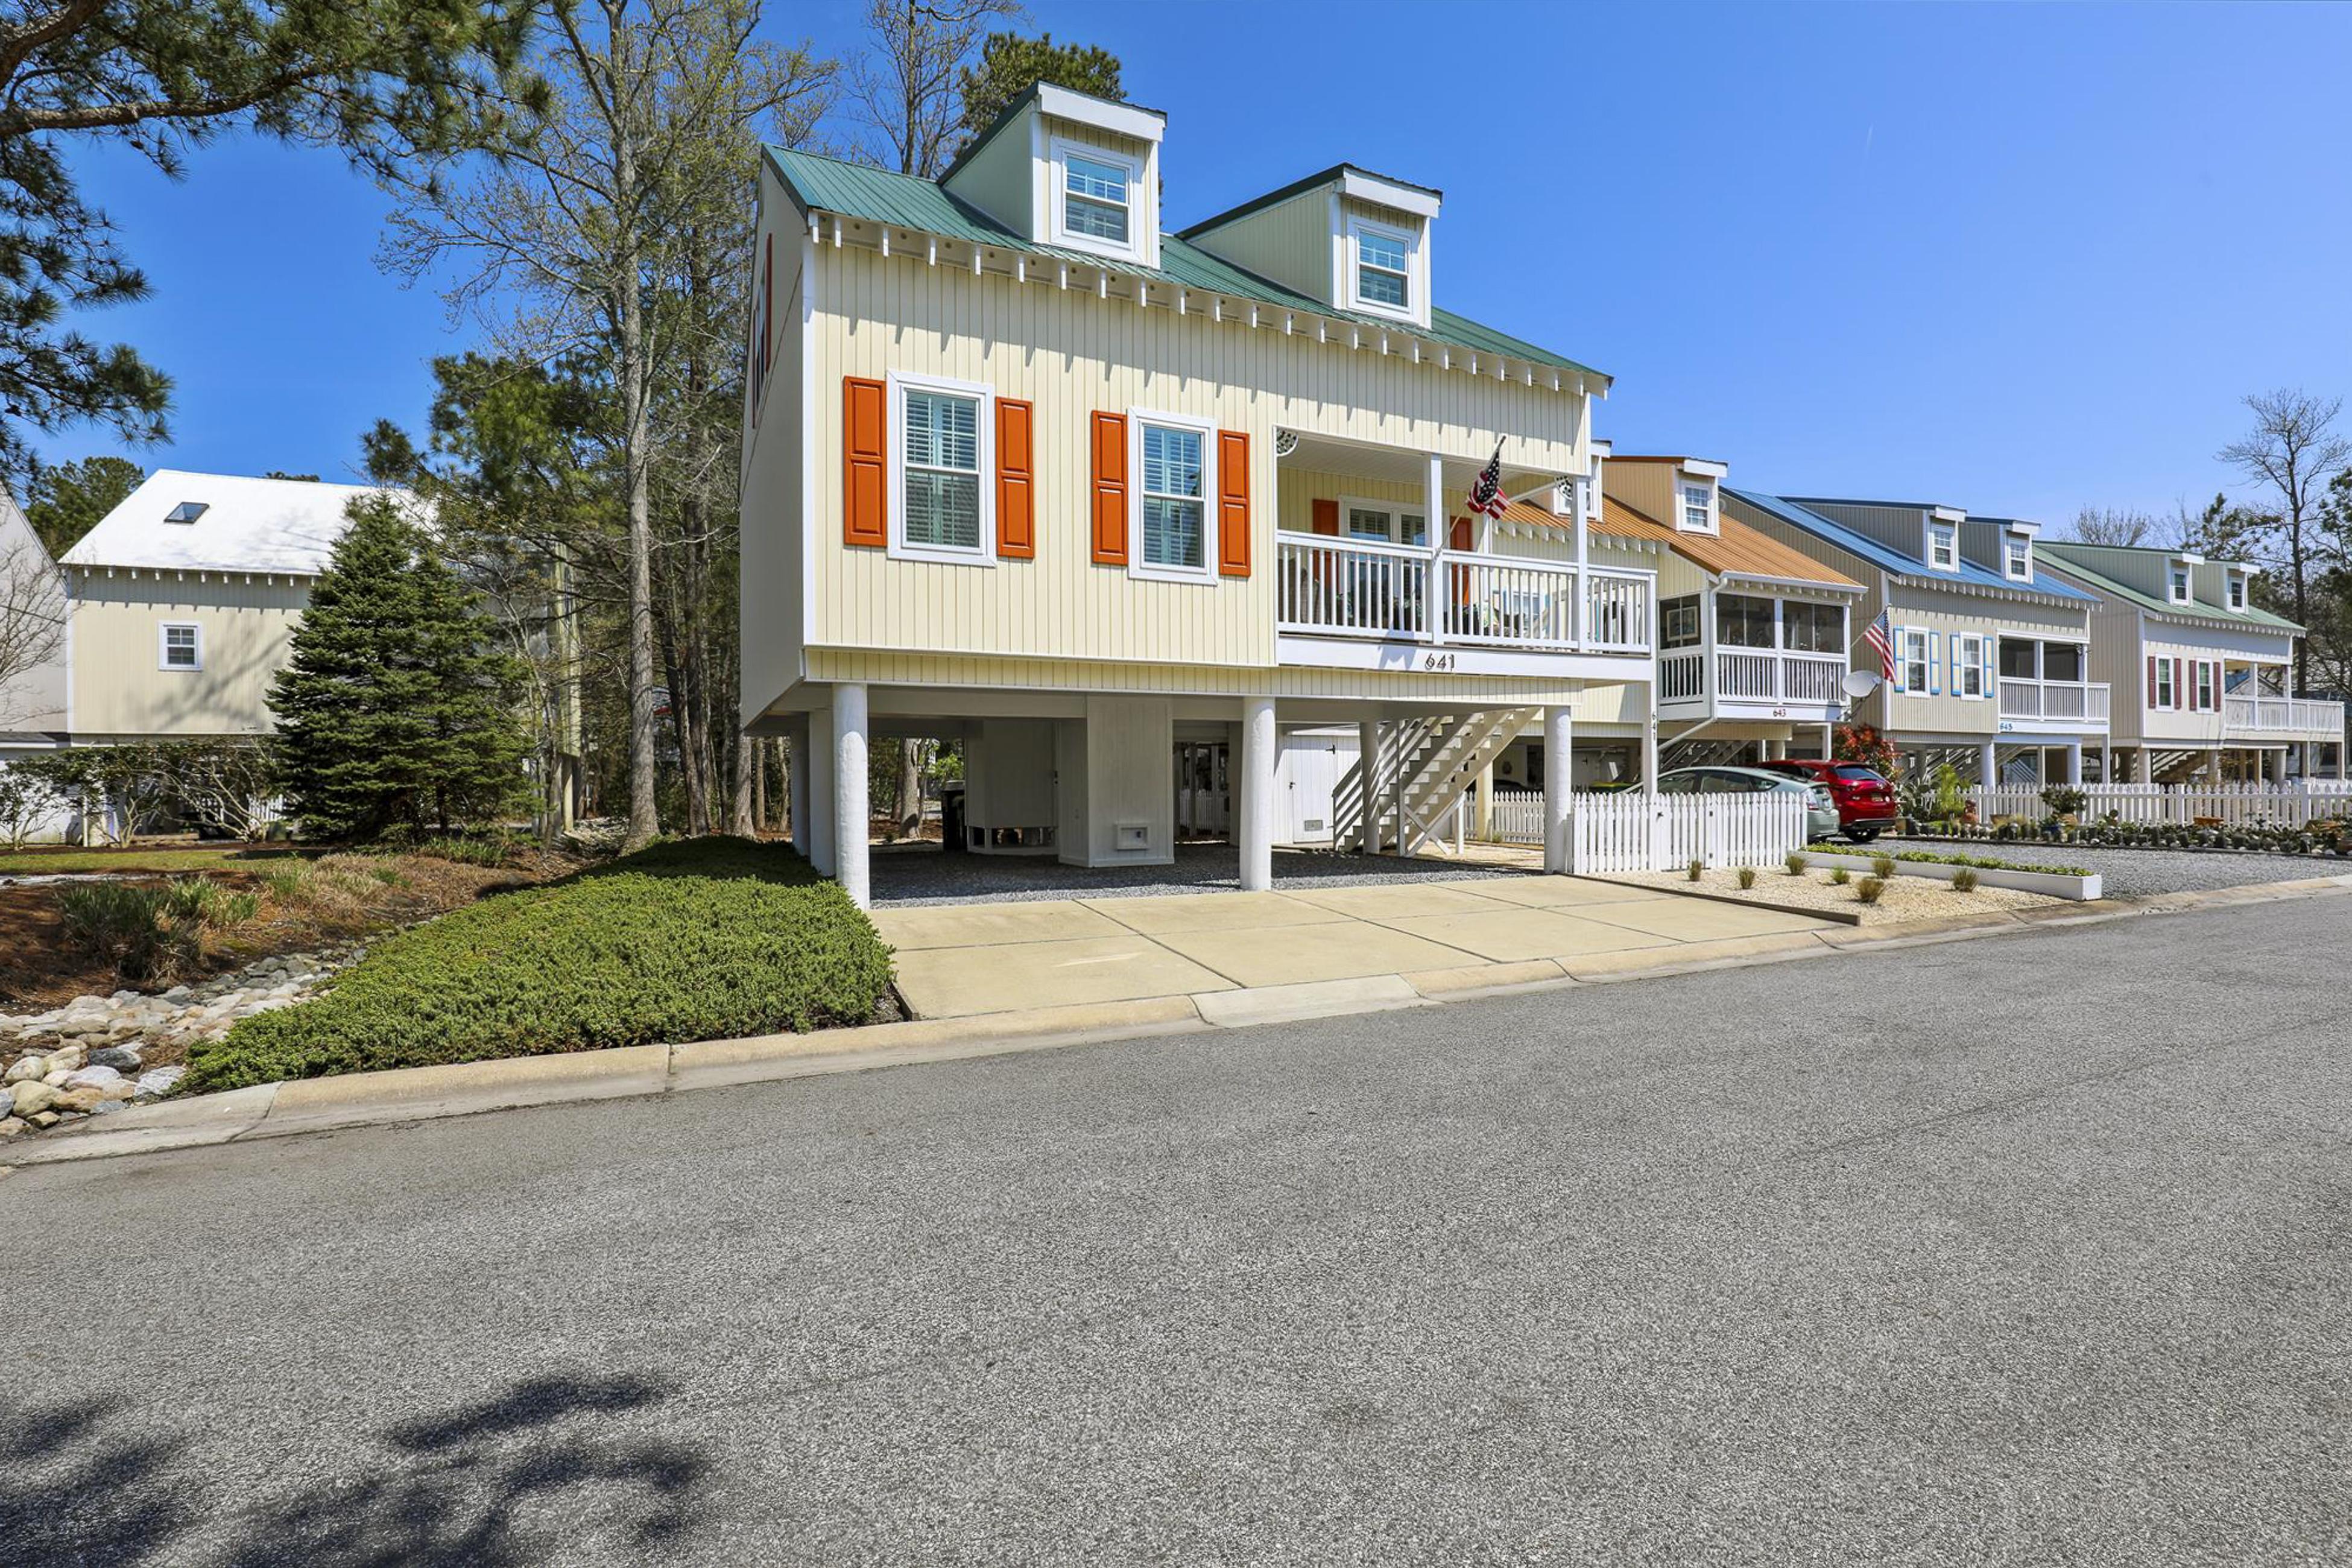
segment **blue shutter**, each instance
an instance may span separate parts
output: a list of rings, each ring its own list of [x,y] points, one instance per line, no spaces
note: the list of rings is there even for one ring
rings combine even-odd
[[[1944,634],[1931,631],[1927,634],[1927,663],[1929,691],[1930,695],[1939,695],[1941,691],[1942,645]]]
[[[1983,668],[1981,694],[1988,700],[1997,700],[1995,650],[1997,647],[1997,635],[1990,630],[1985,633],[1981,647]]]

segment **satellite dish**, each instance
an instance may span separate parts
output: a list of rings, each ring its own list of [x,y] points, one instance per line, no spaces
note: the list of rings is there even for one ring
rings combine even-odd
[[[1843,689],[1850,699],[1858,699],[1867,696],[1882,684],[1883,677],[1875,671],[1856,669],[1849,671],[1843,679]]]

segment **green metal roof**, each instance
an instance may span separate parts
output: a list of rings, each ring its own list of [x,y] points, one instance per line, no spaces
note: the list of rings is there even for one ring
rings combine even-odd
[[[2078,579],[2099,595],[2113,596],[2147,610],[2170,616],[2244,626],[2263,630],[2299,634],[2305,629],[2297,623],[2249,604],[2242,611],[2198,601],[2184,605],[2137,589],[2096,569],[2095,552],[2107,551],[2169,557],[2174,552],[2126,546],[2085,546],[2072,541],[2038,542],[2035,552],[2051,559],[2060,571]]]
[[[769,146],[768,161],[801,208],[937,235],[944,238],[1055,258],[1178,287],[1224,295],[1384,331],[1399,331],[1400,322],[1339,309],[1249,271],[1172,235],[1161,234],[1160,267],[1155,268],[1063,247],[1034,243],[940,187],[937,182],[813,153]],[[1602,372],[1454,313],[1433,307],[1429,329],[1406,328],[1433,342],[1480,353],[1495,354],[1607,380]]]

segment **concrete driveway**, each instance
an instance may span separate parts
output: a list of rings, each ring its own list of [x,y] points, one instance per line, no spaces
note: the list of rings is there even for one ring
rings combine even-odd
[[[1528,978],[1522,966],[1555,964],[1562,974],[1605,955],[1689,946],[1719,954],[1723,944],[1834,929],[1828,921],[1573,878],[1484,875],[1350,886],[1314,886],[1266,892],[1106,897],[877,909],[872,919],[895,950],[899,990],[919,1017],[954,1017],[1025,1008],[1308,985],[1385,976],[1448,973],[1467,988],[1490,970],[1494,984]]]

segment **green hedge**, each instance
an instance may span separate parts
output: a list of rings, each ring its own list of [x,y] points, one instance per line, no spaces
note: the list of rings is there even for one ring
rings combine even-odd
[[[667,843],[553,884],[500,894],[383,940],[317,1000],[239,1021],[225,1037],[193,1047],[184,1088],[202,1091],[328,1074],[791,1031],[866,1021],[890,982],[889,952],[863,913],[791,850],[728,837]]]

